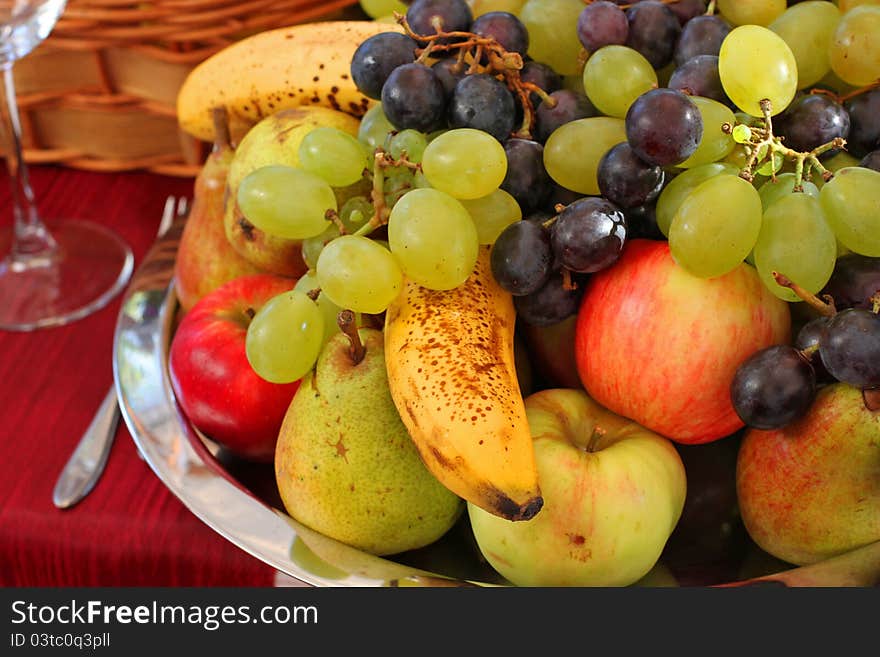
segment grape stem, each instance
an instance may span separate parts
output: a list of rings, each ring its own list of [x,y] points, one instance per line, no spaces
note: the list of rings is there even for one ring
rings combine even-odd
[[[873,304],[872,305],[872,312],[875,314],[880,314],[880,290],[878,290],[873,296],[869,298],[869,303]]]
[[[859,95],[866,93],[875,89],[880,88],[880,78],[874,82],[865,86],[857,88],[845,94],[841,95],[827,89],[815,88],[810,90],[811,95],[827,95],[839,104],[841,104]]]
[[[353,365],[357,365],[361,363],[365,357],[366,353],[366,349],[360,337],[356,324],[354,312],[348,309],[341,311],[337,317],[337,324],[340,329],[348,338],[350,342],[349,351],[349,356]]]
[[[710,0],[705,15],[710,16],[714,15],[716,6],[716,0]]]
[[[749,157],[739,176],[750,182],[754,180],[754,168],[765,162],[774,162],[775,155],[795,160],[795,183],[792,191],[802,192],[804,180],[810,181],[813,169],[817,170],[826,182],[833,177],[833,173],[825,168],[819,160],[819,156],[832,149],[844,148],[847,140],[838,137],[807,152],[796,151],[784,145],[781,137],[774,136],[771,113],[772,109],[769,99],[762,99],[760,103],[764,123],[764,127],[749,126],[750,134],[746,146]],[[730,135],[737,126],[725,122],[721,129]],[[776,180],[775,174],[778,168],[771,165],[771,179]]]
[[[535,109],[530,96],[532,92],[536,94],[551,107],[556,106],[556,101],[537,85],[522,80],[520,73],[524,64],[522,56],[518,53],[507,51],[494,37],[484,37],[471,32],[461,31],[446,32],[443,28],[442,20],[436,19],[432,22],[436,34],[428,35],[416,34],[411,28],[404,15],[394,11],[395,20],[404,28],[405,34],[417,42],[427,44],[422,48],[417,50],[417,62],[425,64],[432,53],[457,51],[457,62],[456,66],[458,73],[467,65],[466,74],[487,73],[503,79],[509,89],[519,101],[523,110],[523,120],[521,126],[512,136],[529,140],[535,123]]]
[[[791,290],[803,301],[816,310],[822,315],[828,317],[834,316],[837,311],[832,298],[828,295],[824,295],[824,301],[792,281],[787,276],[773,270],[772,275],[777,284]]]
[[[325,212],[325,219],[332,222],[336,226],[339,231],[340,235],[346,235],[348,231],[347,230],[344,224],[336,211],[331,208]]]

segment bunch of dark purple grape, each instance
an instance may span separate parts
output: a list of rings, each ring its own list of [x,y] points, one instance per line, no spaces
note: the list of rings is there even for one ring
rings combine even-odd
[[[736,412],[747,425],[759,429],[774,429],[784,427],[802,417],[810,409],[818,386],[838,382],[852,385],[865,391],[866,403],[872,406],[880,401],[880,279],[880,259],[854,254],[839,257],[832,277],[821,295],[825,300],[809,294],[780,277],[780,284],[789,284],[819,314],[800,328],[792,345],[775,345],[757,352],[739,367],[731,387],[731,397]]]

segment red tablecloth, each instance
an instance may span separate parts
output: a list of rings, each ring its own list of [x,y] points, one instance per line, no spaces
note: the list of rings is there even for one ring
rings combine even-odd
[[[112,341],[120,300],[119,296],[104,309],[71,325],[27,333],[0,332],[0,586],[272,586],[276,571],[226,541],[196,518],[169,492],[139,456],[122,421],[104,475],[88,498],[65,512],[54,508],[51,497],[57,477],[112,382]],[[154,238],[167,195],[192,195],[192,180],[162,177],[146,173],[100,174],[50,167],[32,167],[31,177],[43,216],[90,219],[113,228],[132,246],[137,267]],[[5,170],[0,171],[0,225],[12,224],[9,188]]]

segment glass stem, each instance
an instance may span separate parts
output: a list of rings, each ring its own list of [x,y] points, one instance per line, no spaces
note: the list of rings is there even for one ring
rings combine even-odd
[[[10,256],[13,262],[25,266],[38,264],[33,260],[46,259],[46,265],[57,248],[55,241],[40,219],[35,203],[35,199],[29,180],[28,171],[23,156],[20,119],[15,91],[12,62],[8,61],[2,64],[3,91],[5,102],[2,107],[2,122],[9,141],[6,151],[6,158],[13,203],[14,223],[14,236]]]

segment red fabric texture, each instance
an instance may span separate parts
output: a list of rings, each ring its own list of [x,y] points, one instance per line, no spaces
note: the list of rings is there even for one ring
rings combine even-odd
[[[112,382],[112,342],[121,294],[105,308],[70,325],[26,333],[0,332],[0,586],[272,586],[276,571],[233,545],[196,518],[160,481],[139,456],[123,420],[120,424],[104,475],[90,495],[70,510],[57,510],[52,503],[52,491],[59,474]],[[110,174],[86,172],[57,167],[31,167],[31,179],[43,217],[86,219],[111,227],[131,245],[137,268],[155,236],[167,195],[192,196],[193,181],[141,172]],[[8,179],[4,169],[0,175],[0,226],[12,225]]]

